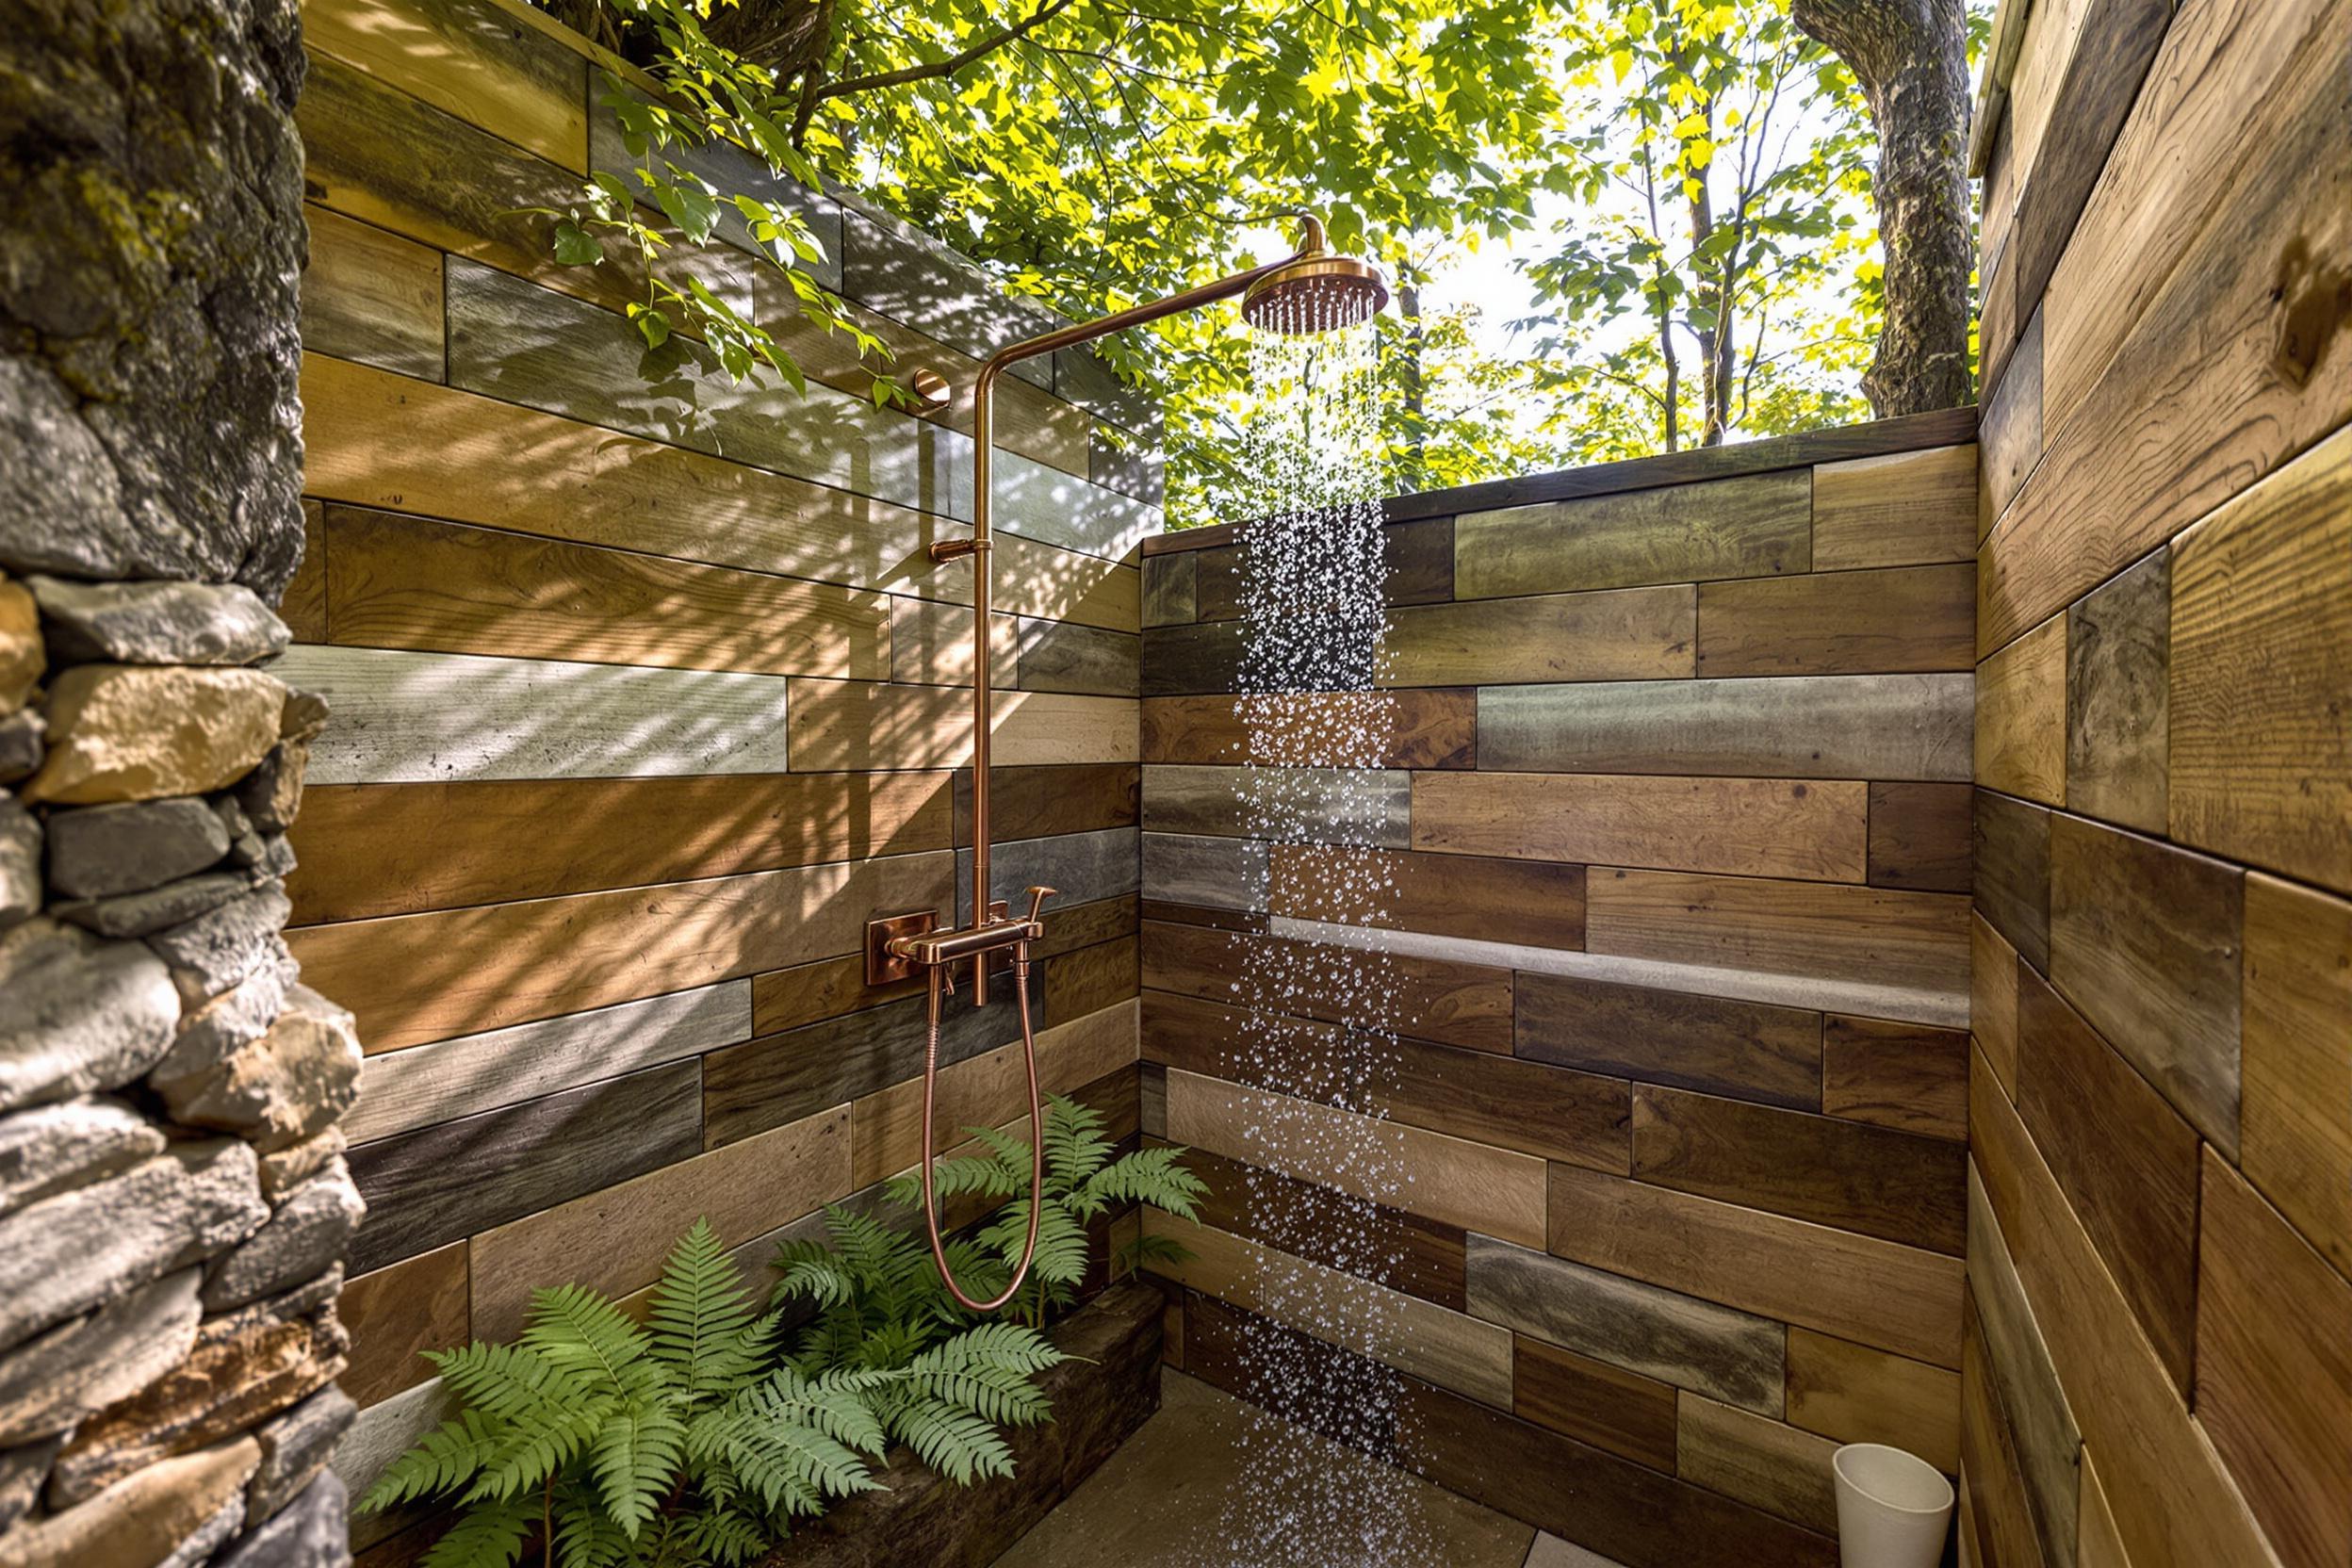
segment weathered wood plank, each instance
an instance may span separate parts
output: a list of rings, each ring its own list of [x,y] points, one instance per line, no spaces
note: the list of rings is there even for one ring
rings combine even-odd
[[[1552,1166],[1549,1250],[1575,1261],[1944,1366],[1958,1363],[1962,1266],[1960,1259],[1581,1168]]]
[[[1052,1026],[1069,1022],[1137,995],[1139,985],[1138,939],[1131,934],[1065,954],[1048,967],[1043,992],[1046,1023]]]
[[[287,882],[297,925],[666,882],[949,847],[948,776],[936,774],[764,774],[671,778],[476,781],[393,786],[312,786],[290,836],[301,865]],[[548,823],[589,825],[594,831],[548,835]]]
[[[324,694],[336,719],[313,744],[308,777],[315,784],[396,783],[770,773],[786,766],[787,678],[763,675],[297,645],[273,664],[273,673],[296,686]]]
[[[2197,1317],[2195,1401],[2197,1418],[2284,1561],[2296,1564],[2336,1563],[2352,1558],[2352,1287],[2210,1147],[2204,1152]]]
[[[1987,658],[1977,672],[1974,736],[1975,779],[1982,787],[2055,806],[2065,804],[2066,783],[2067,619],[2055,614],[2034,630]]]
[[[351,1174],[369,1207],[368,1222],[352,1242],[348,1267],[363,1273],[692,1156],[701,1151],[699,1070],[694,1062],[680,1062],[367,1144],[351,1152]]]
[[[1822,465],[1813,469],[1811,570],[1817,573],[1951,562],[1974,564],[1979,453],[1973,442],[1897,454]]]
[[[1248,911],[1264,910],[1269,880],[1268,846],[1260,841],[1146,833],[1141,838],[1141,889],[1147,900],[1215,909]]]
[[[469,1241],[472,1334],[476,1339],[509,1340],[522,1330],[533,1290],[573,1282],[618,1298],[653,1283],[677,1239],[700,1220],[708,1221],[724,1246],[735,1246],[764,1234],[851,1191],[849,1109],[837,1106],[755,1138],[664,1167],[477,1234]]]
[[[1014,841],[1061,837],[1138,826],[1140,816],[1140,769],[1129,763],[1076,763],[1037,766],[991,766],[992,835],[1003,851],[1016,857],[1028,853],[1012,847]],[[970,768],[955,773],[956,842],[967,846],[972,840]],[[1073,891],[1065,902],[1102,895]],[[1057,865],[1056,874],[1071,874]]]
[[[1178,1070],[1168,1074],[1168,1122],[1170,1138],[1292,1177],[1329,1185],[1379,1203],[1532,1247],[1543,1237],[1545,1202],[1544,1162],[1532,1156],[1234,1086]]]
[[[1141,710],[1143,760],[1148,763],[1235,763],[1250,760],[1271,761],[1296,749],[1281,738],[1293,725],[1306,733],[1334,732],[1360,737],[1365,765],[1413,769],[1462,769],[1475,765],[1478,693],[1472,688],[1411,688],[1379,693],[1326,693],[1244,696],[1195,695],[1146,697]],[[1189,555],[1160,560],[1190,560]]]
[[[2198,1137],[2196,1131],[2126,1059],[2108,1046],[2050,987],[2029,972],[2020,976],[2017,1112],[2186,1401],[2195,1335]]]
[[[305,498],[302,502],[303,520],[302,557],[278,605],[278,612],[297,643],[323,643],[328,635],[325,580],[326,572],[324,510],[320,502]]]
[[[2035,308],[1997,385],[1988,391],[1984,405],[1981,444],[1983,467],[1976,534],[1979,544],[1991,531],[2039,461],[2043,446],[2043,309]]]
[[[1868,879],[1872,885],[1966,893],[1972,887],[1972,790],[1964,783],[1886,782],[1869,785]]]
[[[1138,636],[1079,624],[1023,617],[1019,623],[1019,665],[1021,684],[1023,690],[1136,697],[1140,688],[1140,642]]]
[[[863,922],[873,910],[939,906],[949,895],[950,856],[931,853],[788,869],[693,882],[315,926],[290,932],[287,939],[312,985],[353,1010],[368,1049],[384,1051],[703,986],[861,949]]]
[[[1968,1037],[1967,1032],[1835,1015],[1825,1021],[1822,1043],[1821,1110],[1828,1116],[1861,1121],[1931,1137],[1966,1141]]]
[[[585,58],[530,26],[489,0],[416,0],[402,5],[375,0],[303,0],[302,40],[307,48],[350,65],[409,95],[576,172],[586,172],[588,79]]]
[[[928,684],[969,687],[972,680],[974,613],[969,606],[902,596],[885,597],[888,620],[887,668],[878,673],[870,668],[855,673],[908,685]],[[990,670],[992,685],[1001,692],[1020,688],[1020,618],[999,613],[991,617]],[[787,672],[846,674],[854,672],[837,670]]]
[[[1821,1015],[1812,1012],[1560,975],[1522,972],[1516,978],[1517,1009],[1513,1050],[1521,1055],[1595,1072],[1806,1110],[1820,1109],[1822,1082]]]
[[[1978,1173],[1971,1167],[1969,1186],[1970,1226],[1968,1276],[1978,1326],[1984,1336],[1988,1374],[2017,1440],[2024,1486],[2039,1536],[2057,1568],[2074,1568],[2079,1511],[2078,1497],[2088,1478],[2082,1475],[2082,1436]]]
[[[2161,549],[2074,604],[2067,614],[2066,806],[2072,810],[2155,834],[2165,830],[2167,792],[2169,622],[2167,553]]]
[[[1513,1337],[1511,1410],[1518,1417],[1665,1473],[1675,1464],[1676,1392],[1671,1385],[1554,1347],[1540,1339]]]
[[[2097,1469],[2087,1449],[2083,1451],[2081,1482],[2081,1503],[2076,1568],[2132,1568]]]
[[[2352,893],[2352,728],[2344,720],[2352,697],[2352,429],[2347,429],[2220,510],[2179,540],[2173,557],[2169,832],[2179,841]]]
[[[1455,598],[1455,520],[1447,516],[1392,522],[1383,528],[1383,603],[1394,605],[1445,602]]]
[[[2116,1457],[2116,1468],[2101,1471],[2117,1527],[2136,1568],[2207,1568],[2221,1562],[2275,1568],[2278,1560],[2199,1427],[2183,1418],[2180,1394],[2153,1349],[2136,1329],[2129,1307],[2017,1115],[1985,1074],[1971,1074],[1971,1152],[2089,1450]]]
[[[1794,1426],[1843,1443],[1876,1442],[1903,1448],[1922,1458],[1949,1475],[1957,1471],[1960,1460],[1958,1373],[1801,1328],[1790,1328],[1788,1350],[1788,1421]]]
[[[1041,885],[1056,890],[1058,901],[1048,906],[1048,944],[1055,943],[1071,929],[1062,920],[1078,906],[1133,894],[1137,890],[1137,834],[1133,828],[1111,828],[1043,838],[1003,841],[994,845],[990,869],[991,898],[1026,909],[1025,889]],[[971,850],[958,850],[956,919],[970,920]]]
[[[1811,474],[1802,469],[1485,512],[1458,512],[1455,522],[1455,596],[1466,600],[1808,571],[1810,567]]]
[[[1500,687],[1478,692],[1478,765],[1485,770],[1690,774],[1789,777],[1965,781],[1969,777],[1973,681],[1958,675],[1897,675]]]
[[[1835,1534],[1838,1525],[1831,1459],[1837,1445],[1787,1424],[1686,1393],[1679,1399],[1676,1472],[1683,1478],[1825,1534]]]
[[[1993,1068],[2004,1092],[2013,1095],[2017,1075],[2018,993],[2018,957],[2015,950],[1980,913],[1971,917],[1971,990],[1969,1023],[1973,1038]]]
[[[1784,1326],[1752,1315],[1474,1233],[1468,1237],[1465,1255],[1467,1310],[1480,1317],[1618,1367],[1756,1413],[1777,1416],[1784,1407]]]
[[[777,578],[333,505],[327,507],[329,610],[335,643],[343,645],[690,669],[890,678],[891,661],[891,598],[874,592]]]
[[[1239,619],[1243,614],[1245,590],[1243,550],[1238,545],[1189,553],[1195,564],[1196,618],[1203,622]]]
[[[1462,855],[1361,850],[1331,846],[1277,844],[1270,851],[1269,913],[1303,919],[1350,922],[1382,928],[1528,943],[1563,950],[1581,949],[1584,938],[1584,867]]]
[[[1340,949],[1295,939],[1167,923],[1146,923],[1144,952],[1146,986],[1219,1001],[1233,1001],[1234,980],[1271,970],[1282,982],[1282,1005],[1291,1013],[1330,1022],[1361,1025],[1362,997],[1366,977],[1374,977],[1390,1008],[1385,1026],[1416,1037],[1507,1055],[1511,1046],[1512,974],[1507,969],[1403,954],[1357,956]]]
[[[1432,772],[1413,776],[1411,808],[1412,844],[1416,851],[1846,882],[1865,880],[1868,829],[1868,787],[1863,783],[1622,775]]]
[[[354,1145],[689,1057],[752,1037],[751,985],[738,981],[373,1055],[365,1063],[358,1100],[341,1122],[346,1136]]]
[[[1632,1174],[1645,1183],[1957,1256],[1966,1250],[1965,1152],[1961,1145],[1863,1123],[1646,1084],[1633,1087]]]
[[[1703,583],[1698,588],[1697,672],[1707,678],[1966,671],[1973,666],[1974,564],[1963,563],[1836,572]]]
[[[2050,979],[2113,1046],[2144,1073],[2203,1135],[2234,1159],[2239,1125],[2242,908],[2244,874],[2233,866],[2063,814],[2051,818]]]
[[[1142,692],[1146,698],[1232,693],[1238,690],[1245,629],[1238,620],[1154,627],[1142,632]]]
[[[1663,585],[1478,602],[1427,604],[1391,612],[1380,682],[1386,687],[1413,687],[1682,678],[1694,669],[1695,588]]]
[[[1408,843],[1414,807],[1406,772],[1351,768],[1282,768],[1149,764],[1143,769],[1143,825],[1149,831],[1404,849]]]
[[[442,260],[439,252],[316,205],[304,206],[309,250],[301,287],[300,335],[305,351],[362,362],[406,376],[439,382],[444,376]]]
[[[1142,627],[1149,628],[1188,625],[1198,619],[1197,577],[1197,556],[1189,552],[1176,555],[1146,555],[1142,566]]]
[[[1658,871],[1611,870],[1588,880],[1587,947],[1596,953],[1874,983],[1936,992],[1966,992],[1968,901],[1956,895],[1866,888],[1839,884],[1702,875]]]
[[[1968,1303],[1963,1362],[1961,1506],[1972,1526],[1971,1535],[1987,1568],[2046,1568],[2049,1559],[2034,1517],[2016,1436],[1986,1369],[1987,1355],[1971,1298]]]
[[[1982,789],[1974,800],[1975,908],[2001,937],[2032,965],[2046,972],[2050,969],[2050,841],[2053,812]]]
[[[433,1368],[420,1354],[469,1342],[467,1249],[462,1241],[348,1279],[336,1302],[336,1315],[352,1338],[348,1366],[336,1380],[345,1393],[364,1410],[434,1377]]]
[[[786,714],[792,765],[795,771],[953,768],[970,764],[972,752],[971,696],[960,689],[792,677],[792,698]],[[1007,767],[1084,762],[1135,762],[1136,756],[1135,703],[1131,699],[1023,692],[999,694],[991,734],[993,761]]]
[[[2352,905],[2257,874],[2246,883],[2241,1155],[2246,1175],[2340,1271],[2352,1278]]]

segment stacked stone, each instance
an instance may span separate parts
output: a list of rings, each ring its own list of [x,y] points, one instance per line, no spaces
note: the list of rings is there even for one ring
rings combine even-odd
[[[325,1463],[353,1408],[335,1386],[349,1342],[335,1312],[347,1245],[364,1211],[335,1123],[355,1094],[362,1059],[350,1015],[301,985],[282,934],[306,744],[325,721],[324,704],[253,666],[285,648],[287,629],[249,587],[185,581],[82,582],[36,575],[0,580],[0,1568],[230,1568],[347,1562],[344,1492]]]

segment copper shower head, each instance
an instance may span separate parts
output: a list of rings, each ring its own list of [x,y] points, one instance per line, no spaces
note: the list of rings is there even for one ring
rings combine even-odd
[[[1297,335],[1360,325],[1381,311],[1390,296],[1382,272],[1372,264],[1348,256],[1322,253],[1305,257],[1273,270],[1247,289],[1241,314],[1254,329]]]

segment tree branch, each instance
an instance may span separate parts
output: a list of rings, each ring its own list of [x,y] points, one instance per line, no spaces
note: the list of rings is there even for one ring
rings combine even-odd
[[[1030,16],[939,61],[840,80],[825,85],[815,95],[819,101],[925,80],[950,77],[987,56],[1016,41],[1073,5],[1076,0],[1048,0]]]

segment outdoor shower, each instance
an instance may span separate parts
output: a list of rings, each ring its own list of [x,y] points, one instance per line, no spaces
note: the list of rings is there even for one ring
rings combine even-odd
[[[1013,1298],[1035,1258],[1043,1171],[1043,1116],[1029,999],[1030,945],[1043,937],[1042,905],[1055,890],[1032,886],[1026,916],[1011,917],[1006,904],[990,900],[991,561],[992,392],[998,378],[1013,364],[1240,295],[1244,318],[1255,329],[1296,336],[1364,324],[1386,305],[1389,290],[1377,266],[1329,252],[1321,220],[1299,211],[1300,247],[1287,258],[1088,322],[1070,325],[1001,349],[985,363],[974,382],[972,532],[968,538],[933,543],[928,552],[936,564],[971,557],[974,564],[971,924],[941,931],[939,911],[924,910],[872,921],[867,925],[866,972],[869,984],[881,986],[923,972],[927,989],[926,1048],[923,1094],[921,1181],[928,1236],[936,1265],[955,1298],[972,1310],[992,1311]],[[968,960],[973,1005],[986,1004],[989,973],[1010,968],[1025,1057],[1033,1160],[1028,1224],[1022,1255],[1002,1294],[979,1300],[963,1291],[948,1264],[935,1185],[935,1109],[943,997],[954,988],[950,969]],[[911,380],[927,401],[943,404],[953,395],[943,376],[919,369]]]

